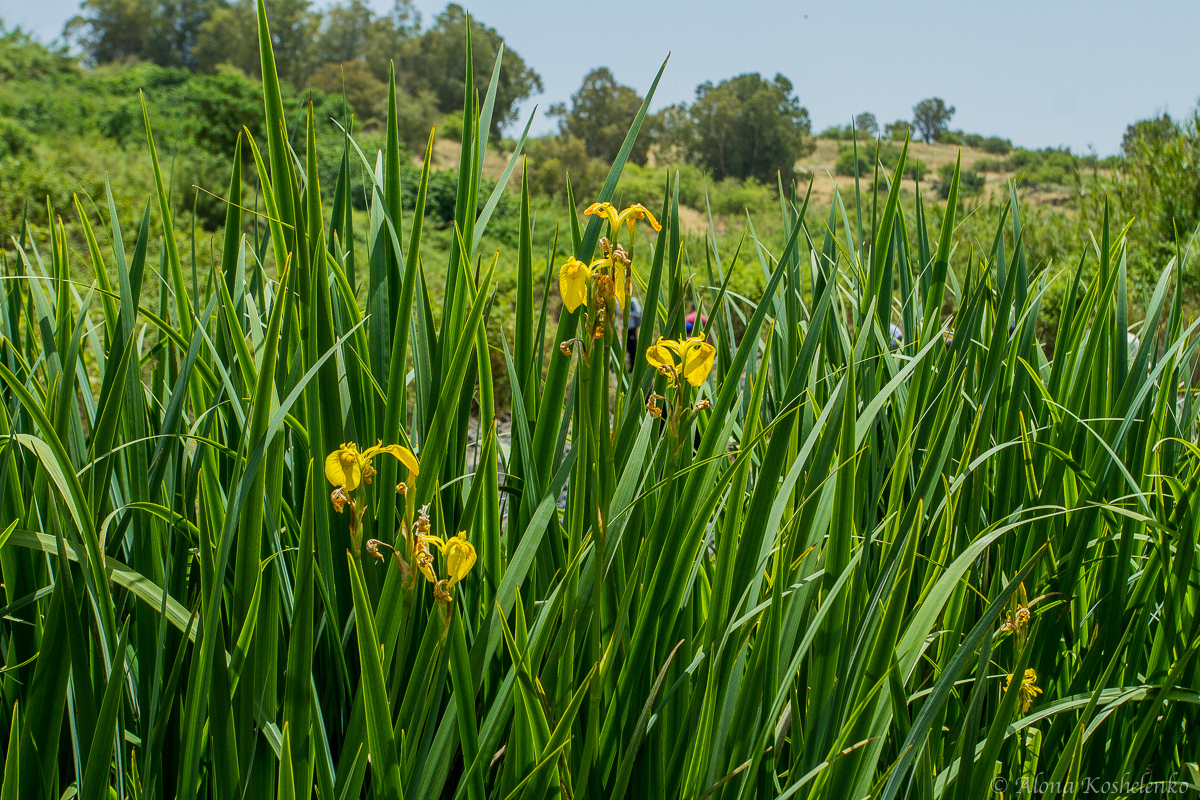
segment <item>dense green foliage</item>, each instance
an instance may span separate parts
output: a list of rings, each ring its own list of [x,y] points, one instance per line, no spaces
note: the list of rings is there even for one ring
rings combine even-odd
[[[1122,144],[1122,158],[1112,162],[1122,179],[1115,182],[1114,193],[1123,211],[1136,218],[1145,258],[1152,261],[1170,258],[1181,247],[1191,247],[1190,237],[1200,223],[1200,109],[1179,123],[1165,115],[1130,125]]]
[[[451,2],[423,32],[419,16],[409,0],[398,0],[388,15],[376,15],[363,0],[346,0],[325,10],[313,9],[309,0],[273,0],[269,5],[275,23],[272,43],[280,57],[281,77],[298,88],[310,85],[341,95],[337,77],[349,70],[351,83],[363,83],[370,75],[378,82],[368,90],[384,86],[392,62],[397,63],[405,92],[397,98],[407,117],[457,110],[463,93],[462,66],[464,54],[460,32],[468,19],[464,8]],[[117,63],[137,59],[163,66],[212,73],[227,65],[252,76],[259,76],[256,17],[253,0],[83,0],[82,13],[67,24],[66,35],[80,46],[91,64]],[[516,117],[518,102],[543,89],[540,76],[515,53],[508,51],[498,81],[490,133],[495,136]],[[498,32],[476,20],[470,20],[475,43],[473,81],[487,87],[493,65],[503,41]],[[352,98],[365,100],[363,108],[353,107],[363,119],[371,119],[380,93],[359,89]],[[426,130],[435,117],[425,116],[420,121]]]
[[[1013,150],[1012,142],[1008,139],[997,136],[986,136],[960,131],[942,130],[938,136],[938,142],[946,144],[962,145],[979,149],[991,154],[1006,155]]]
[[[600,189],[568,202],[564,229],[533,227],[529,180],[511,201],[515,241],[497,251],[483,244],[507,190],[506,174],[487,192],[482,175],[498,90],[473,84],[473,35],[464,23],[462,133],[448,248],[426,257],[436,186],[428,150],[417,178],[403,156],[393,80],[377,162],[350,136],[322,140],[315,97],[289,122],[263,3],[259,3],[262,123],[233,142],[213,263],[180,246],[155,110],[141,106],[152,201],[126,217],[106,185],[72,220],[12,228],[13,249],[0,252],[0,504],[2,800],[72,797],[353,798],[975,798],[1019,793],[1022,779],[1196,790],[1200,686],[1200,401],[1191,383],[1200,362],[1200,319],[1183,308],[1187,253],[1156,265],[1142,321],[1130,324],[1130,241],[1105,204],[1095,235],[1063,271],[1031,264],[1016,188],[990,217],[984,246],[964,241],[956,168],[941,219],[901,188],[909,151],[853,189],[861,204],[816,217],[800,192],[773,199],[782,239],[684,240],[679,200],[697,192],[694,172],[652,186],[628,161],[659,79],[655,78]],[[576,212],[575,202],[611,201],[620,186],[658,215],[632,227]],[[616,284],[623,254],[646,316],[630,363]],[[579,308],[559,307],[556,278],[568,252],[591,277]],[[1049,286],[1068,286],[1053,340],[1039,340],[1038,322]],[[762,273],[757,300],[728,290],[738,261]],[[515,296],[498,296],[497,264],[515,264]],[[699,310],[695,339],[670,350],[656,339],[682,340],[688,311]],[[367,212],[353,215],[354,172],[364,170]],[[490,335],[490,318],[511,313],[513,337]],[[505,418],[494,399],[502,373],[513,395]]]

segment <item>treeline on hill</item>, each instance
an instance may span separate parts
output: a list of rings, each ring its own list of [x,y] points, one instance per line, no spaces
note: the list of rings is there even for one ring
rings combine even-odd
[[[395,0],[389,14],[377,14],[362,0],[347,0],[326,10],[314,9],[308,0],[277,0],[269,5],[278,24],[272,35],[285,80],[294,92],[317,89],[327,96],[343,96],[364,129],[377,124],[386,116],[389,73],[396,70],[400,135],[414,150],[419,150],[432,123],[443,123],[445,136],[456,137],[460,120],[452,112],[461,100],[463,83],[457,70],[465,57],[460,32],[468,16],[462,5],[450,3],[426,29],[410,0]],[[780,172],[787,178],[806,149],[810,120],[787,78],[745,74],[715,84],[707,82],[697,87],[695,103],[675,105],[653,116],[630,161],[644,165],[652,147],[668,160],[698,163],[716,180],[750,178],[773,186]],[[250,78],[259,77],[254,46],[258,32],[251,0],[205,0],[183,3],[172,0],[84,0],[80,14],[68,22],[64,34],[91,66],[139,61],[205,75],[239,73]],[[561,169],[577,168],[576,189],[585,194],[591,172],[612,160],[643,98],[636,91],[617,82],[608,68],[592,69],[569,104],[557,104],[548,112],[560,120],[561,135],[536,143],[531,152],[539,162],[556,161]],[[499,76],[490,133],[494,139],[515,122],[519,102],[543,90],[540,75],[513,50],[507,50]],[[486,88],[494,59],[503,41],[498,31],[472,19],[474,84]]]
[[[1037,264],[1060,262],[1095,228],[1107,197],[1116,219],[1131,220],[1129,272],[1136,290],[1145,272],[1187,246],[1200,218],[1200,142],[1196,114],[1180,121],[1163,116],[1130,125],[1119,153],[1104,159],[1063,148],[1025,149],[1005,138],[951,129],[955,108],[936,96],[916,103],[911,119],[883,124],[869,111],[813,135],[809,114],[788,78],[750,73],[697,86],[693,102],[665,107],[647,118],[618,189],[632,197],[661,191],[668,169],[679,174],[680,205],[696,210],[696,226],[711,209],[720,236],[739,236],[748,211],[770,241],[778,186],[826,180],[824,171],[871,180],[876,164],[894,170],[903,138],[966,149],[958,188],[964,204],[1005,204],[1007,179],[1044,192],[1029,192],[1025,245]],[[68,43],[46,46],[20,30],[0,31],[0,224],[7,237],[27,219],[34,227],[45,222],[47,199],[57,215],[74,216],[74,196],[101,198],[107,176],[121,213],[138,213],[152,184],[142,159],[128,156],[144,147],[141,89],[169,161],[173,203],[207,237],[223,224],[228,156],[243,125],[262,136],[254,6],[249,0],[87,0],[63,32]],[[361,0],[347,0],[320,11],[305,0],[274,0],[272,34],[283,72],[285,112],[295,121],[303,100],[313,98],[323,153],[338,153],[344,125],[371,159],[382,144],[390,70],[396,69],[398,134],[411,153],[423,151],[431,125],[441,140],[459,138],[465,9],[452,3],[425,25],[409,0],[397,0],[388,14],[377,14]],[[590,71],[569,101],[548,107],[559,131],[524,142],[533,206],[544,232],[562,226],[568,174],[577,200],[596,193],[644,97],[601,66]],[[517,120],[520,103],[542,90],[541,77],[520,55],[506,48],[489,131],[499,153],[511,152],[525,120]],[[448,246],[457,186],[455,163],[435,163],[425,213],[444,230],[429,237],[429,247]],[[503,35],[472,17],[474,85],[487,87]],[[953,164],[930,167],[914,147],[903,173],[944,201]],[[505,194],[489,232],[501,245],[515,239],[515,207]],[[732,288],[752,296],[761,286],[760,268],[735,269]],[[966,214],[967,239],[984,248],[990,217]],[[812,165],[809,158],[820,140],[834,140],[838,149],[828,165]],[[369,181],[360,168],[352,196],[358,213],[366,213]],[[1195,295],[1195,275],[1183,275],[1188,297]],[[415,186],[417,166],[410,166],[405,186]],[[335,174],[338,165],[321,163],[322,174]],[[1057,289],[1046,300],[1053,318]]]

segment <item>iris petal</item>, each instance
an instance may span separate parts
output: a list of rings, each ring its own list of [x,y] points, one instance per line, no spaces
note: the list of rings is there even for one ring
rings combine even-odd
[[[646,354],[647,362],[660,371],[664,368],[674,371],[675,367],[675,361],[672,352],[671,345],[677,344],[669,340],[665,340],[661,338],[655,344],[647,348]]]
[[[619,219],[626,222],[631,235],[633,234],[636,221],[645,219],[657,233],[661,230],[661,226],[652,213],[641,204],[633,204],[621,212]]]
[[[715,356],[715,349],[712,345],[702,341],[696,342],[690,340],[685,345],[682,355],[683,364],[682,369],[684,377],[691,385],[698,387],[704,383],[711,371]]]
[[[615,208],[611,203],[605,202],[599,202],[591,204],[584,212],[585,215],[594,215],[606,217],[609,221],[612,227],[614,234],[621,224],[621,220]]]
[[[341,486],[349,493],[354,491],[361,482],[363,461],[354,444],[342,444],[339,449],[330,453],[325,460],[325,474],[327,479],[332,485]]]
[[[580,305],[587,303],[588,291],[587,283],[592,274],[588,266],[571,256],[560,268],[559,277],[560,297],[569,312],[574,312]]]
[[[377,455],[383,453],[391,455],[403,463],[409,470],[411,475],[419,475],[419,462],[411,450],[399,444],[383,445],[381,441],[378,445],[368,448],[362,455],[364,460],[368,462]]]
[[[473,546],[460,534],[448,540],[444,551],[449,579],[449,587],[463,580],[477,560],[476,552]]]

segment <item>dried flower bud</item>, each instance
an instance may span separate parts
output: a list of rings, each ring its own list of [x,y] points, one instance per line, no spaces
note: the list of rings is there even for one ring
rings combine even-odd
[[[653,416],[657,418],[662,418],[664,411],[656,404],[660,400],[665,401],[666,398],[654,393],[650,393],[647,397],[646,407],[648,412]]]
[[[379,540],[373,538],[366,541],[365,548],[367,552],[379,560],[383,560],[384,556],[379,551],[380,545],[387,546],[387,545]]]

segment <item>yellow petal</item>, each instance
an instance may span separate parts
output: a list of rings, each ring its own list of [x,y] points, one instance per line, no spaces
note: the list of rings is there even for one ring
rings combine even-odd
[[[580,305],[587,303],[588,291],[588,281],[591,277],[591,271],[587,265],[571,256],[560,268],[559,281],[561,299],[569,312],[574,312]]]
[[[446,566],[449,578],[449,587],[463,580],[477,560],[477,556],[474,548],[460,533],[447,541],[444,552],[446,560]]]
[[[613,275],[614,293],[623,311],[625,307],[625,300],[626,296],[625,287],[625,273],[620,264],[615,264],[613,270]]]
[[[661,230],[661,226],[652,213],[641,204],[633,204],[620,213],[620,219],[625,220],[631,234],[633,234],[636,220],[645,219],[657,233]]]
[[[399,444],[383,445],[381,440],[377,445],[369,448],[362,453],[362,458],[368,462],[378,454],[385,453],[393,456],[406,466],[412,475],[419,475],[419,462],[411,450]]]
[[[337,450],[330,453],[325,460],[325,474],[328,481],[335,486],[341,486],[348,492],[353,492],[359,485],[361,481],[363,463],[355,444],[344,444]]]
[[[665,340],[661,338],[656,343],[647,348],[646,354],[647,362],[660,371],[667,369],[673,372],[675,368],[675,361],[672,352],[671,344],[677,344],[669,340]]]
[[[715,355],[715,348],[698,337],[694,337],[686,341],[682,350],[681,359],[683,363],[682,371],[685,378],[692,386],[699,387],[706,380],[712,368]]]
[[[613,229],[614,234],[620,225],[621,220],[615,208],[611,203],[605,202],[600,202],[591,204],[584,212],[585,215],[594,215],[607,217]]]

